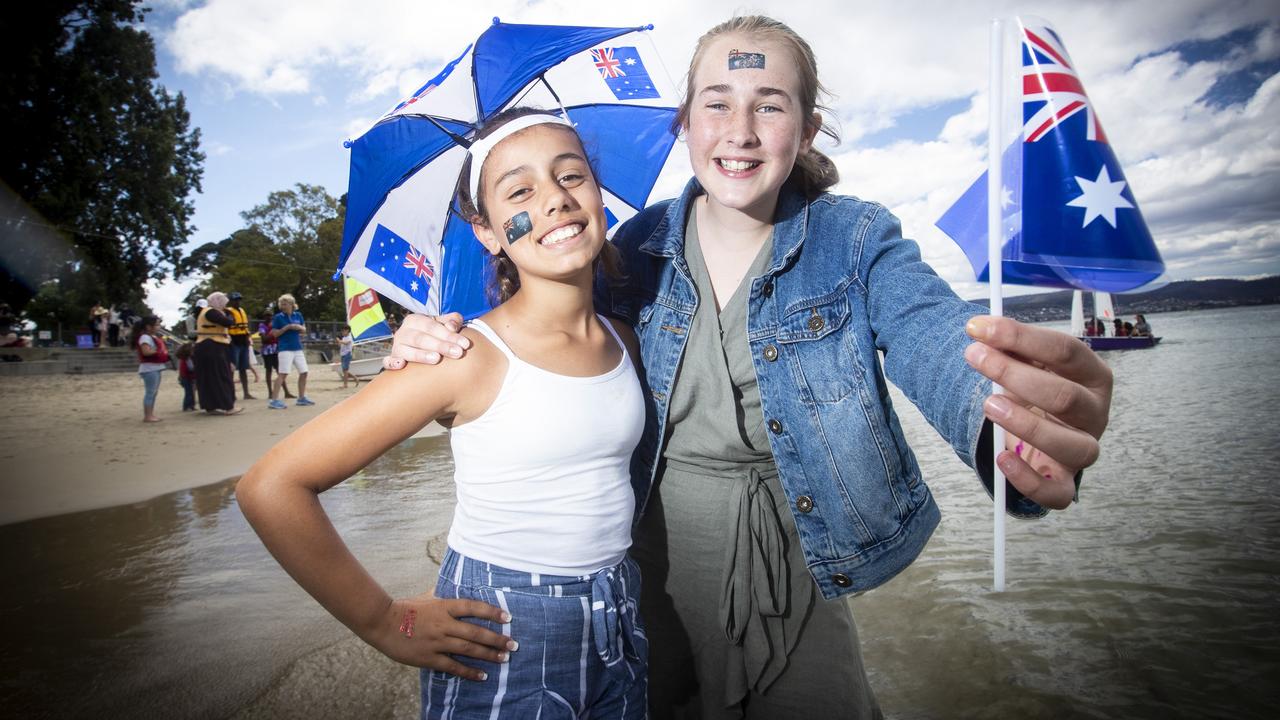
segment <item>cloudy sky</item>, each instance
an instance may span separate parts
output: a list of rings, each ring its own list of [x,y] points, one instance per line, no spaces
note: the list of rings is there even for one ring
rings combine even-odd
[[[1163,255],[1170,278],[1243,277],[1280,273],[1280,85],[1280,4],[1271,0],[1164,0],[1039,2],[900,0],[767,0],[749,6],[739,2],[652,0],[630,4],[496,0],[450,3],[422,0],[153,0],[145,28],[156,38],[162,82],[171,91],[183,91],[207,155],[203,194],[196,197],[194,246],[221,239],[243,226],[239,214],[298,182],[323,185],[336,197],[347,190],[348,157],[343,145],[452,59],[497,16],[508,22],[625,26],[655,24],[655,39],[673,81],[681,82],[698,35],[736,11],[761,12],[787,22],[812,44],[843,140],[825,148],[841,169],[839,192],[885,203],[902,219],[905,233],[920,243],[926,260],[965,298],[985,295],[960,251],[932,224],[984,168],[989,18],[1029,13],[1049,20],[1062,36]],[[656,200],[677,194],[689,175],[684,146],[679,143],[652,197]],[[150,294],[152,306],[172,321],[191,282],[162,284]]]

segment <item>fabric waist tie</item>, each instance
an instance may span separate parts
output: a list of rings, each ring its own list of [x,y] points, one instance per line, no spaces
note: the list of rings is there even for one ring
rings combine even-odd
[[[596,651],[606,667],[611,667],[627,657],[634,659],[647,657],[647,648],[637,648],[633,639],[644,636],[643,630],[636,626],[638,611],[636,600],[639,596],[639,570],[630,559],[625,559],[622,563],[595,573],[591,588],[591,620]]]
[[[777,508],[774,492],[781,492],[776,466],[770,463],[743,468],[743,463],[737,463],[733,473],[719,472],[668,459],[668,469],[730,481],[730,491],[726,504],[735,515],[726,547],[719,611],[720,624],[730,644],[742,646],[746,686],[762,693],[780,676],[787,664],[787,656],[795,646],[803,620],[802,615],[792,618],[792,602],[806,608],[812,593],[812,587],[791,587],[791,570],[787,554],[787,534]],[[726,685],[726,707],[739,702],[747,689],[731,682]]]

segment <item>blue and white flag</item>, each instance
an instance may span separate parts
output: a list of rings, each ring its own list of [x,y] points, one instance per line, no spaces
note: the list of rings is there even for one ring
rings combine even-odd
[[[1002,155],[1003,281],[1007,283],[1113,292],[1131,291],[1160,277],[1165,268],[1127,180],[1059,35],[1045,23],[1019,20],[1014,24],[1020,53],[1021,135]],[[988,280],[987,233],[987,176],[985,171],[936,224],[964,250],[979,281]]]

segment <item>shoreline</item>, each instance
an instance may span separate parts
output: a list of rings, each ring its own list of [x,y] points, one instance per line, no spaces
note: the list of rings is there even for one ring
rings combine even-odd
[[[265,382],[250,383],[250,391],[257,399],[238,401],[244,412],[230,417],[210,416],[201,411],[181,412],[183,392],[173,371],[165,371],[155,407],[161,423],[144,424],[141,419],[142,383],[135,372],[82,375],[43,375],[0,377],[0,464],[4,478],[0,483],[0,525],[69,513],[143,502],[165,494],[222,482],[239,477],[272,446],[302,424],[356,392],[360,384],[343,389],[339,378],[319,366],[309,375],[308,395],[317,405],[303,408],[290,404],[285,412],[267,409]],[[443,434],[446,429],[432,422],[413,437]]]

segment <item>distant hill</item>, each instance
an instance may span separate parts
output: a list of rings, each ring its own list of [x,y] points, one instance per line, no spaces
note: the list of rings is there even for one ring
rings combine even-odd
[[[1112,296],[1120,315],[1129,316],[1138,313],[1154,313],[1237,306],[1280,303],[1280,275],[1253,280],[1220,279],[1193,281],[1178,281],[1148,293]],[[1069,319],[1072,291],[1056,291],[1047,293],[1004,298],[1005,314],[1025,322],[1051,321]],[[1086,318],[1090,313],[1091,300],[1086,292],[1085,309]],[[972,301],[985,306],[990,303],[986,297]]]

